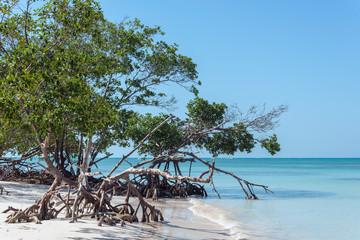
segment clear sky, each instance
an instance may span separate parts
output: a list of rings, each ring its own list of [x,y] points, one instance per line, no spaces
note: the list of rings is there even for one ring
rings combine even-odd
[[[274,1],[206,0],[126,0],[102,0],[101,5],[107,18],[120,23],[125,17],[138,18],[145,24],[151,26],[158,25],[166,32],[165,41],[179,44],[181,53],[190,57],[198,64],[199,78],[204,85],[199,88],[200,96],[211,101],[224,102],[229,105],[236,103],[245,111],[250,105],[261,105],[266,102],[269,107],[285,104],[289,105],[289,111],[281,117],[280,126],[276,131],[283,150],[276,157],[360,157],[360,1],[305,0],[299,1],[278,0]],[[185,110],[184,105],[192,96],[179,88],[171,88],[179,100],[175,115],[181,115]],[[265,150],[259,149],[248,155],[239,152],[238,157],[270,157]],[[113,148],[115,155],[119,156],[123,154],[121,150]]]

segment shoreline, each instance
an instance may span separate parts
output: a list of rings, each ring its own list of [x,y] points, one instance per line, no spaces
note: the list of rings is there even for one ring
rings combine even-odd
[[[55,236],[55,239],[139,239],[147,238],[148,239],[232,239],[229,231],[222,226],[203,217],[194,214],[189,208],[191,205],[190,201],[186,199],[159,199],[158,202],[149,201],[151,204],[156,205],[159,210],[161,210],[164,216],[164,222],[138,223],[127,223],[125,227],[115,226],[111,226],[104,224],[101,227],[97,226],[97,221],[90,219],[79,219],[77,223],[71,223],[60,214],[57,219],[42,221],[42,224],[35,224],[34,222],[9,224],[4,222],[8,214],[0,213],[0,228],[1,239],[19,239],[23,240],[32,239],[46,239]],[[23,209],[32,204],[46,192],[49,186],[33,184],[0,181],[0,185],[10,192],[9,195],[0,195],[0,212],[4,211],[8,206]],[[121,201],[123,197],[114,197],[114,201]]]

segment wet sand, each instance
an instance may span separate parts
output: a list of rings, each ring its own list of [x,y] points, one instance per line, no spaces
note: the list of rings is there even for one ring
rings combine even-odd
[[[0,214],[0,239],[20,239],[24,240],[31,239],[112,239],[211,239],[231,239],[229,232],[220,225],[212,222],[205,218],[193,214],[188,208],[191,205],[188,200],[175,199],[173,200],[160,200],[156,203],[152,202],[151,204],[155,204],[163,213],[165,221],[157,223],[154,222],[149,224],[141,223],[136,223],[128,224],[124,227],[103,225],[102,227],[97,226],[97,221],[90,219],[79,219],[77,223],[69,223],[69,219],[64,219],[60,214],[58,219],[43,221],[42,224],[26,223],[7,224],[5,221],[8,214]],[[26,208],[45,193],[49,186],[18,183],[1,182],[0,183],[5,189],[10,192],[10,195],[0,195],[0,213],[9,206],[22,209]],[[121,202],[121,197],[116,197],[113,202]]]

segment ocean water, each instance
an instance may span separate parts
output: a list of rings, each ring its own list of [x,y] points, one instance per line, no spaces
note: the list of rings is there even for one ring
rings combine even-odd
[[[257,189],[259,200],[244,200],[244,195],[236,182],[232,179],[223,175],[215,175],[215,185],[223,199],[216,199],[217,195],[209,190],[210,196],[206,199],[191,199],[193,205],[190,209],[196,214],[202,215],[228,228],[236,239],[294,239],[328,239],[360,239],[360,159],[217,159],[217,165],[234,173],[251,182],[268,185],[275,194],[266,194],[261,189]]]
[[[218,199],[217,194],[213,191],[211,186],[206,186],[209,196],[208,198],[190,198],[190,210],[197,214],[228,228],[235,239],[280,239],[289,240],[306,239],[310,240],[315,239],[337,240],[342,239],[360,239],[360,159],[318,159],[302,158],[286,159],[267,158],[251,159],[235,158],[231,159],[219,158],[216,162],[216,166],[236,174],[240,177],[254,183],[268,185],[273,194],[267,194],[260,188],[255,191],[260,200],[244,200],[245,196],[238,182],[230,176],[214,173],[214,180],[215,186],[222,198]],[[113,158],[102,163],[99,167],[104,173],[120,159]],[[192,175],[197,176],[205,170],[200,164],[192,164]],[[183,174],[187,173],[189,165],[182,166]],[[130,166],[125,163],[118,172]],[[132,159],[128,161],[134,163],[139,160]]]

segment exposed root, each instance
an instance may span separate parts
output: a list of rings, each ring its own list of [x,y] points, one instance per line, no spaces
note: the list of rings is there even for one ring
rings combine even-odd
[[[198,196],[206,197],[207,193],[203,185],[198,184],[187,181],[175,181],[167,180],[166,178],[155,175],[147,174],[143,174],[135,178],[131,181],[136,187],[143,197],[156,201],[160,198],[172,198],[177,197],[184,198],[195,195]]]

